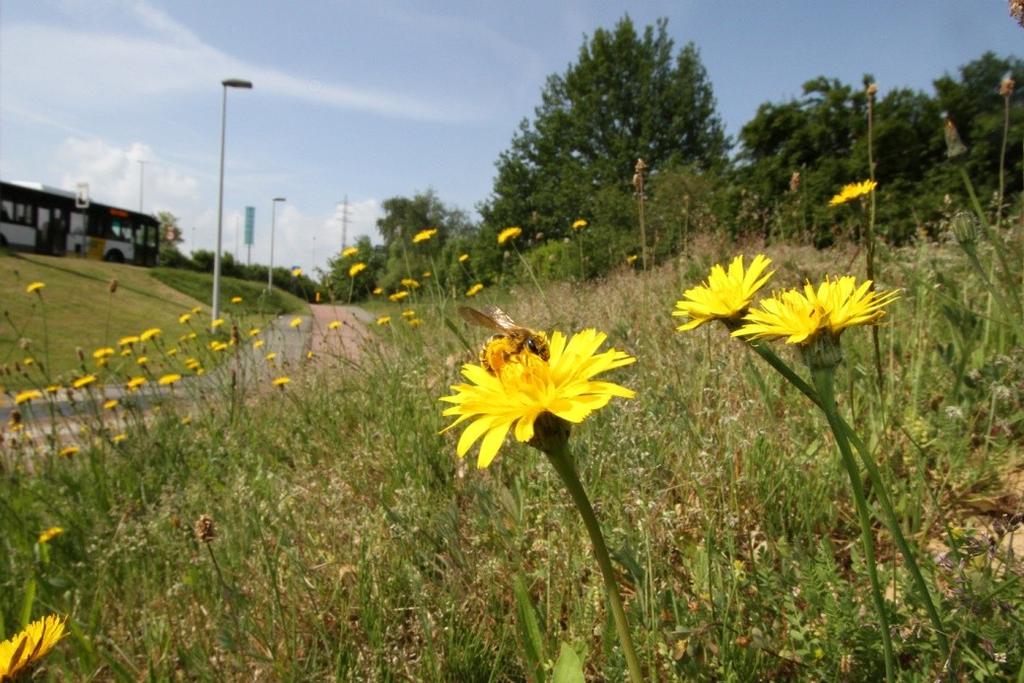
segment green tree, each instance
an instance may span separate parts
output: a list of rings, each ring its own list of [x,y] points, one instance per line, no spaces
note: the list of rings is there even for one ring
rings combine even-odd
[[[508,149],[499,156],[492,195],[479,208],[487,227],[481,232],[485,241],[505,226],[520,225],[530,243],[567,236],[574,219],[593,214],[598,189],[607,188],[629,193],[635,161],[642,156],[651,170],[670,164],[688,164],[703,170],[722,168],[727,162],[728,143],[716,110],[712,88],[696,48],[691,42],[676,54],[664,18],[639,34],[627,15],[611,30],[598,29],[580,48],[578,59],[564,74],[549,75],[532,122],[523,120]]]

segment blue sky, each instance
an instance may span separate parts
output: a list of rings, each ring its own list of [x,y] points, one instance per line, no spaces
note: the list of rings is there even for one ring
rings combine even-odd
[[[251,79],[253,91],[229,91],[224,248],[235,252],[235,225],[247,204],[257,207],[253,261],[267,262],[271,197],[289,198],[278,210],[275,262],[285,265],[322,266],[342,245],[337,205],[347,194],[350,204],[349,242],[362,233],[377,238],[374,222],[384,199],[433,187],[444,201],[470,211],[490,193],[495,162],[522,118],[531,116],[548,74],[563,72],[576,56],[584,36],[613,25],[627,11],[640,28],[663,16],[678,47],[691,40],[699,47],[729,134],[734,136],[762,103],[798,96],[802,83],[820,74],[858,84],[864,72],[874,74],[882,91],[906,86],[931,92],[931,81],[988,51],[1024,57],[1024,31],[1009,18],[1005,0],[795,1],[754,3],[747,0],[612,1],[296,2],[113,0],[9,0],[0,4],[0,177],[72,188],[88,181],[94,199],[133,208],[138,207],[140,160],[144,160],[144,210],[168,209],[180,217],[188,248],[212,248],[215,237],[222,78]]]

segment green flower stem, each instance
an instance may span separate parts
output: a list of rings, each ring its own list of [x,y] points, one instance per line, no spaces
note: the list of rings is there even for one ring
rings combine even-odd
[[[951,654],[948,640],[943,623],[920,568],[899,524],[898,519],[879,470],[865,444],[851,427],[842,417],[837,415],[839,422],[847,438],[857,451],[871,480],[873,488],[882,509],[882,520],[886,525],[904,559],[913,579],[916,588],[932,623],[944,657],[948,663]],[[759,342],[750,342],[748,345],[818,407],[824,410],[822,403],[814,389],[808,384],[770,349],[767,345]]]
[[[568,490],[589,534],[595,555],[602,574],[608,600],[612,613],[616,629],[629,671],[630,679],[633,683],[641,683],[643,678],[639,662],[631,640],[628,623],[619,593],[609,553],[597,518],[586,493],[581,483],[568,451],[568,441],[560,439],[548,444],[543,450]]]
[[[858,469],[851,450],[843,422],[839,417],[834,395],[834,366],[811,368],[813,379],[821,401],[819,405],[824,413],[835,436],[843,464],[849,476],[861,527],[861,538],[865,554],[865,559],[872,588],[872,594],[879,620],[885,660],[886,680],[890,682],[894,681],[894,663],[889,622],[878,576],[869,511]]]

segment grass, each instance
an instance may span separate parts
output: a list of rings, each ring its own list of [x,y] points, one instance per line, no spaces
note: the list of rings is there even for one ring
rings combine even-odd
[[[58,444],[30,447],[8,432],[0,488],[0,632],[12,633],[31,593],[30,614],[70,613],[73,635],[45,661],[55,678],[167,679],[175,676],[235,680],[524,680],[550,668],[562,642],[577,650],[590,678],[622,681],[625,672],[582,525],[541,454],[510,441],[487,471],[456,459],[438,400],[458,378],[458,365],[475,357],[445,322],[475,344],[490,332],[460,327],[450,301],[394,308],[390,327],[371,326],[375,342],[360,359],[327,356],[285,369],[294,381],[281,391],[261,380],[243,390],[226,385],[150,416],[116,446],[104,438],[69,460],[53,456]],[[517,319],[539,329],[597,327],[639,361],[609,378],[637,390],[634,401],[617,401],[574,431],[571,447],[612,549],[637,648],[651,680],[880,680],[884,670],[849,486],[824,419],[744,347],[713,327],[679,335],[669,314],[678,295],[739,248],[707,242],[684,259],[647,274],[621,273],[597,285],[560,284],[505,293],[489,292]],[[1024,668],[1021,563],[1007,552],[1007,529],[1022,500],[1007,482],[1023,466],[1024,352],[970,311],[985,310],[986,296],[955,249],[923,243],[913,249],[878,254],[881,285],[906,289],[880,334],[888,373],[883,401],[875,393],[872,348],[864,330],[847,331],[839,377],[840,408],[870,445],[947,620],[954,678],[1018,677]],[[944,671],[926,615],[888,534],[877,524],[874,533],[901,679],[934,681]],[[778,270],[775,286],[794,285],[854,261],[852,249],[768,248]],[[215,520],[216,538],[198,542],[191,526],[204,513]],[[36,536],[54,524],[67,530],[41,550]],[[422,308],[423,326],[410,328],[396,311]],[[516,591],[518,581],[536,619],[535,631]]]
[[[277,314],[299,314],[307,312],[308,306],[303,300],[289,293],[276,288],[268,295],[266,291],[266,286],[261,283],[229,277],[221,277],[221,294],[225,308],[233,297],[242,297],[242,303],[233,305],[240,311],[247,314],[262,316]],[[210,306],[212,301],[212,274],[169,268],[155,268],[150,271],[154,278],[164,284]]]

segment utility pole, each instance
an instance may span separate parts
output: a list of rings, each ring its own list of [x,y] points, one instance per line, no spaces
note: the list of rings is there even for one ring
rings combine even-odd
[[[341,219],[342,225],[341,246],[341,250],[344,250],[347,246],[347,234],[349,214],[348,215],[349,205],[346,194],[342,203]]]
[[[241,217],[236,215],[235,241],[235,246],[233,255],[236,262],[238,262],[239,240],[240,223]]]

